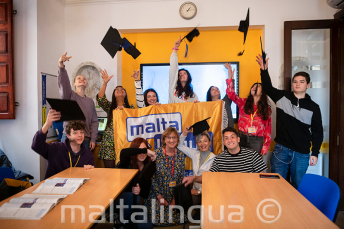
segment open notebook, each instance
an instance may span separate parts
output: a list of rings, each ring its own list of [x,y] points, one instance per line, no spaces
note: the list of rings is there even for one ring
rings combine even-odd
[[[8,203],[4,203],[0,208],[0,219],[18,219],[39,220],[50,211],[54,207],[65,198],[68,196],[66,195],[44,195],[26,194],[22,196],[17,198],[12,198]]]
[[[72,194],[85,183],[90,179],[88,178],[55,178],[51,179],[48,179],[43,183],[34,191],[31,193],[48,194]]]

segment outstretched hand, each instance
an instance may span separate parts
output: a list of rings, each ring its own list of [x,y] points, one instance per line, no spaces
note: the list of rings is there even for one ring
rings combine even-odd
[[[268,67],[268,62],[269,58],[266,59],[266,61],[265,65],[264,65],[262,56],[261,56],[259,53],[257,57],[256,55],[256,61],[259,65],[262,70],[266,70]]]
[[[61,56],[58,62],[59,63],[59,67],[62,67],[60,68],[64,67],[64,63],[65,61],[69,61],[70,58],[72,58],[72,56],[67,57],[67,51],[65,54]]]
[[[189,177],[184,177],[182,181],[183,184],[185,184],[185,187],[192,183],[195,179],[197,177],[193,176],[187,176]]]
[[[156,159],[156,153],[155,152],[148,149],[147,150],[147,155],[152,159],[150,160],[155,161]]]
[[[103,80],[103,83],[106,84],[109,82],[114,75],[108,76],[108,74],[106,70],[105,69],[101,71],[101,76]]]
[[[229,63],[227,63],[223,66],[228,69],[228,79],[234,79],[234,75],[235,69],[232,69],[231,64]]]
[[[187,134],[191,132],[191,126],[186,126],[182,134],[185,136],[189,135]]]
[[[132,77],[136,80],[134,81],[139,81],[139,70],[135,71],[134,71],[132,76],[130,77]]]
[[[178,49],[181,43],[181,35],[177,41],[175,41],[174,46],[174,50],[175,52],[177,48]]]
[[[60,112],[53,109],[49,110],[49,111],[46,121],[49,125],[50,126],[52,125],[53,121],[57,121],[60,120],[61,117],[61,113]]]

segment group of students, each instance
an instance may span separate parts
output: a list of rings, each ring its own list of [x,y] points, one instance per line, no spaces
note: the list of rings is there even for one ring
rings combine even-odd
[[[130,148],[121,150],[120,161],[116,166],[115,146],[114,144],[112,111],[130,107],[125,89],[119,85],[114,89],[111,102],[106,99],[105,92],[108,83],[113,76],[109,76],[105,69],[101,73],[103,84],[97,96],[98,105],[108,114],[108,123],[101,144],[98,157],[104,160],[105,168],[127,168],[140,169],[129,188],[122,193],[121,197],[126,205],[139,204],[141,196],[148,211],[147,223],[137,224],[138,228],[152,228],[153,224],[159,226],[175,225],[180,223],[181,218],[187,219],[185,215],[181,217],[179,210],[174,210],[171,222],[168,207],[176,204],[173,194],[174,187],[183,184],[188,185],[193,183],[191,192],[193,199],[193,204],[200,205],[202,192],[202,172],[208,171],[215,172],[248,172],[259,173],[267,169],[262,157],[267,154],[271,141],[271,110],[267,95],[277,106],[276,123],[276,143],[270,160],[272,173],[278,173],[286,179],[289,170],[292,184],[296,189],[309,165],[315,165],[323,138],[323,131],[320,108],[310,97],[306,92],[310,85],[310,76],[304,72],[296,73],[292,80],[293,92],[273,88],[268,71],[268,58],[265,64],[259,54],[257,61],[261,70],[261,82],[253,85],[247,98],[241,98],[236,95],[233,86],[234,72],[229,64],[224,65],[228,69],[227,94],[223,100],[224,115],[223,120],[225,124],[222,133],[225,150],[217,155],[210,152],[211,144],[211,139],[208,132],[204,131],[196,137],[197,150],[182,145],[191,127],[187,125],[180,136],[175,128],[169,126],[161,136],[162,147],[153,151],[149,150],[148,143],[144,138],[137,138],[131,142]],[[60,93],[63,99],[76,100],[87,118],[85,122],[77,121],[72,121],[64,125],[64,142],[45,144],[47,131],[52,122],[60,119],[61,115],[58,111],[50,110],[46,122],[41,130],[37,132],[33,140],[32,149],[49,161],[45,179],[69,167],[83,167],[87,169],[94,168],[94,159],[91,150],[95,147],[96,127],[96,114],[93,100],[85,96],[85,89],[87,82],[85,76],[77,76],[74,82],[76,90],[72,91],[67,73],[63,63],[71,58],[64,54],[59,61],[59,71],[58,78]],[[181,41],[179,38],[174,45],[170,61],[169,84],[169,103],[198,102],[198,98],[192,89],[190,73],[184,69],[179,69],[177,53]],[[138,76],[138,72],[134,72],[133,76],[135,80],[137,104],[138,108],[154,105],[160,105],[155,89],[149,89],[142,93],[141,83]],[[232,113],[230,107],[232,101],[238,105],[239,110],[238,133],[233,127]],[[216,101],[221,99],[219,88],[211,86],[207,94],[207,101]],[[184,177],[185,169],[185,155],[192,159],[193,171],[193,176]],[[124,219],[130,219],[130,209],[124,213]],[[160,204],[165,206],[164,212],[160,210]],[[309,154],[312,141],[312,154]],[[164,222],[159,220],[163,217],[159,214],[163,214]],[[155,200],[157,204],[151,204]]]

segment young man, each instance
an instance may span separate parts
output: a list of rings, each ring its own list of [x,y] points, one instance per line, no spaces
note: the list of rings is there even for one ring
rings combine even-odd
[[[222,131],[223,135],[223,142],[227,149],[215,157],[209,171],[214,172],[237,172],[256,173],[260,173],[264,171],[267,167],[260,155],[257,152],[247,148],[239,147],[240,138],[236,130],[231,127],[227,127]],[[202,176],[190,176],[184,178],[183,182],[186,186],[194,181],[202,184]]]
[[[291,182],[296,189],[300,182],[302,177],[306,172],[309,165],[313,166],[316,165],[319,152],[323,139],[323,129],[320,109],[318,104],[311,100],[310,96],[306,92],[310,85],[310,77],[308,73],[304,72],[299,72],[294,75],[292,81],[292,86],[293,92],[288,92],[284,90],[279,90],[273,87],[271,81],[267,68],[269,59],[266,60],[266,64],[263,63],[262,56],[258,55],[257,61],[261,69],[261,78],[263,89],[271,99],[275,102],[277,111],[276,118],[276,131],[275,146],[270,160],[272,173],[278,173],[286,179],[290,168]],[[312,152],[311,157],[309,154],[312,141]]]
[[[41,130],[38,130],[33,139],[32,149],[48,161],[47,171],[46,172],[44,180],[68,168],[73,167],[84,167],[85,170],[94,168],[94,158],[92,152],[88,149],[86,149],[83,143],[84,139],[84,134],[85,124],[79,121],[70,121],[66,127],[67,139],[63,142],[46,143],[46,138],[49,127],[52,125],[53,121],[58,121],[61,117],[61,113],[54,110],[50,110],[48,114],[47,119],[44,125]]]

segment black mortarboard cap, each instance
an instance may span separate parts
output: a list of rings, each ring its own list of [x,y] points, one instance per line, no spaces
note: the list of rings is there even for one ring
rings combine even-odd
[[[73,100],[65,100],[57,99],[47,98],[47,100],[51,107],[53,109],[60,112],[61,113],[61,117],[59,121],[56,122],[58,122],[76,120],[86,120],[84,114],[81,109],[77,102]]]
[[[197,122],[190,127],[191,128],[193,128],[193,136],[195,136],[203,132],[204,131],[209,130],[210,127],[206,120],[208,120],[210,117],[207,118],[201,121]]]
[[[106,50],[110,55],[113,59],[117,52],[122,50],[121,43],[122,45],[122,39],[117,29],[114,29],[111,25],[107,32],[101,43],[101,44]]]
[[[199,36],[200,34],[199,30],[196,28],[194,29],[190,32],[183,38],[182,38],[181,42],[182,41],[186,38],[189,42],[192,42],[193,38]]]
[[[260,36],[261,49],[262,53],[263,64],[265,65],[266,63],[266,54],[263,49],[262,46],[262,41]]]
[[[125,37],[122,39],[122,46],[126,52],[130,55],[135,59],[141,54],[139,50],[138,51],[136,47],[134,46],[136,45],[132,45]]]
[[[122,50],[122,46],[123,47],[125,51],[135,59],[141,54],[136,48],[135,45],[133,45],[125,38],[122,39],[120,34],[119,34],[118,30],[110,26],[110,27],[107,32],[101,43],[101,44],[106,50],[110,55],[113,59],[117,52]]]
[[[184,212],[188,212],[189,208],[193,205],[192,198],[191,189],[190,185],[189,185],[185,187],[185,184],[181,184],[173,188],[173,193],[175,201],[175,205],[180,206],[182,206],[184,210]]]
[[[248,8],[246,20],[241,20],[239,26],[238,31],[243,32],[244,34],[244,40],[243,44],[245,44],[246,39],[249,26],[249,10]],[[244,55],[243,54],[245,50],[245,48],[243,51],[238,54],[238,56]]]

